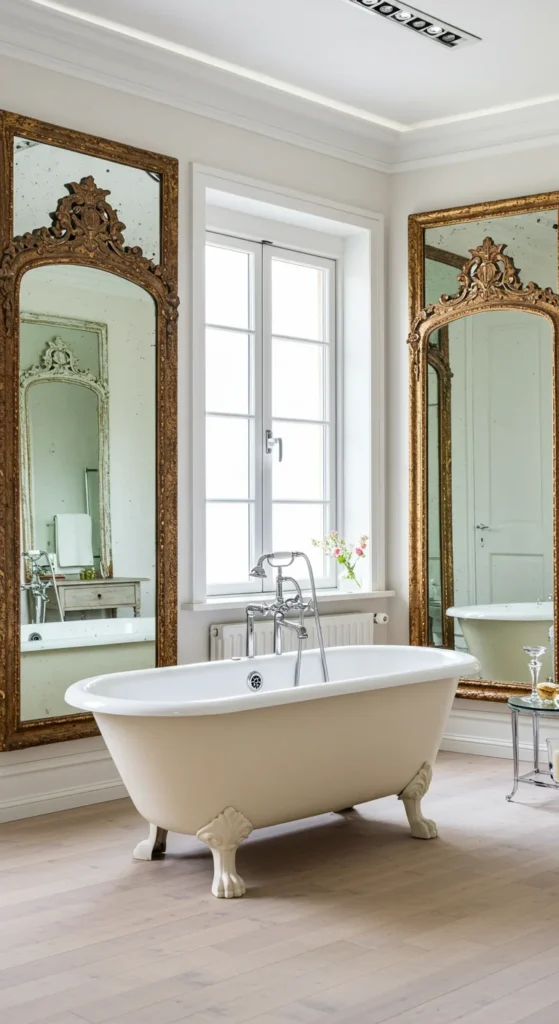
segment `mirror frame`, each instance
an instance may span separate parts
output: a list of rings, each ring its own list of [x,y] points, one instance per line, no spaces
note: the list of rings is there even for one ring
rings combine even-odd
[[[79,321],[22,313],[19,319],[21,323],[39,323],[55,328],[62,325],[94,330],[98,337],[100,370],[99,377],[78,367],[79,361],[70,345],[55,336],[54,343],[61,342],[61,350],[68,358],[66,364],[59,365],[50,357],[55,345],[49,341],[40,357],[41,362],[20,372],[20,393],[19,397],[20,419],[22,539],[22,547],[24,551],[36,548],[34,517],[34,458],[29,406],[30,389],[35,385],[52,382],[87,388],[97,396],[98,408],[97,418],[98,430],[100,553],[100,573],[102,578],[110,578],[112,574],[111,522],[110,513],[109,400],[109,391],[107,375],[107,326],[86,321]],[[27,572],[28,581],[31,575]]]
[[[20,716],[20,540],[21,502],[19,412],[19,293],[22,274],[36,267],[54,264],[70,264],[100,269],[129,280],[151,294],[156,306],[156,584],[156,666],[177,664],[177,391],[178,163],[176,159],[0,110],[0,486],[4,495],[0,507],[0,646],[3,655],[0,665],[0,750],[6,750],[97,735],[98,731],[91,714],[78,714],[22,722]],[[13,237],[14,139],[15,135],[152,172],[160,176],[160,264],[145,258],[139,246],[127,247],[117,212],[107,201],[108,191],[97,187],[92,177],[68,185],[61,181],[59,202],[50,227],[38,225],[32,232]]]
[[[429,642],[428,589],[427,367],[435,364],[441,385],[450,369],[444,360],[429,354],[429,338],[433,331],[445,327],[454,321],[478,312],[493,310],[522,310],[546,317],[553,329],[553,517],[554,613],[555,635],[558,636],[558,515],[559,447],[557,443],[559,380],[559,294],[550,289],[541,289],[533,282],[523,285],[510,253],[488,238],[471,252],[472,258],[465,263],[458,278],[459,290],[455,296],[441,296],[437,303],[424,307],[425,259],[432,258],[425,243],[425,231],[430,228],[549,210],[559,210],[559,192],[538,195],[414,215],[409,217],[409,414],[410,481],[409,504],[409,561],[410,565],[409,600],[410,644],[427,646]],[[452,598],[452,531],[448,532],[451,504],[451,438],[448,430],[441,449],[440,459],[442,603]],[[459,698],[501,702],[531,691],[528,684],[495,680],[461,679],[457,691]],[[559,676],[559,645],[555,647],[555,676]],[[443,403],[448,421],[450,412],[447,386],[447,401]]]

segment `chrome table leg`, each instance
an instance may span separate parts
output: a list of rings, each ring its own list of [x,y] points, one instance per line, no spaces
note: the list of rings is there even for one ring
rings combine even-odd
[[[518,723],[519,713],[515,708],[511,708],[512,739],[513,745],[513,764],[514,780],[512,792],[506,798],[507,801],[512,801],[518,789],[519,781],[519,742]],[[534,720],[538,717],[534,714]]]

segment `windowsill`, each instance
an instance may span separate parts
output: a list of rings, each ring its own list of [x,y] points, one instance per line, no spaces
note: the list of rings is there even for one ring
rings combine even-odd
[[[253,594],[247,595],[218,596],[210,597],[204,602],[197,603],[189,602],[181,603],[181,611],[215,611],[244,609],[248,603],[254,603],[260,600],[266,600],[273,595]],[[395,590],[345,592],[337,589],[318,591],[317,597],[319,606],[323,603],[347,602],[389,598],[395,596]]]

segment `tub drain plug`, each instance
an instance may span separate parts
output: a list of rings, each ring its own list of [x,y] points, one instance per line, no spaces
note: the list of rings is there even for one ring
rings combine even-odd
[[[253,672],[249,674],[247,680],[247,684],[250,690],[257,691],[261,689],[263,684],[263,680],[261,675],[257,672]]]

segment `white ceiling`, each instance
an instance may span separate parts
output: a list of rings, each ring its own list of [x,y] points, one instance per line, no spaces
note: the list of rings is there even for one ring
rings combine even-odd
[[[422,126],[424,122],[462,119],[465,115],[502,107],[512,109],[559,97],[559,66],[556,43],[559,33],[559,0],[422,0],[413,0],[424,12],[482,37],[482,42],[454,51],[343,0],[157,0],[32,0],[42,6],[115,23],[135,34],[145,32],[161,43],[167,41],[176,54],[179,47],[197,51],[202,63],[227,62],[236,65],[236,73],[253,81],[276,80],[278,91],[302,95],[315,94],[315,102],[373,123],[384,124],[399,131]]]

